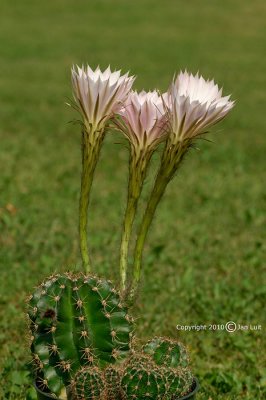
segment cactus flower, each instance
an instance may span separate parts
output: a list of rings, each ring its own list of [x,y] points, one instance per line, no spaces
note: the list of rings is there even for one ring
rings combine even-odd
[[[130,92],[122,108],[117,112],[121,117],[121,124],[119,125],[120,129],[129,140],[135,152],[148,152],[156,147],[159,143],[165,139],[166,133],[165,127],[166,127],[166,114],[162,98],[157,90],[146,92],[142,90],[139,94],[135,91]]]
[[[201,76],[189,74],[185,71],[180,73],[170,86],[167,95],[164,95],[164,104],[167,116],[169,133],[167,137],[165,148],[161,158],[161,163],[139,230],[134,252],[133,281],[130,296],[132,300],[135,296],[139,283],[141,271],[142,254],[146,237],[158,204],[162,197],[168,184],[174,176],[184,156],[195,140],[198,136],[206,132],[207,129],[225,117],[234,105],[234,101],[230,101],[230,96],[222,97],[222,92],[213,81],[204,80]]]
[[[108,67],[103,73],[98,66],[94,72],[89,66],[81,68],[77,66],[72,68],[72,80],[74,99],[86,123],[94,128],[101,129],[109,118],[120,108],[120,103],[125,100],[131,88],[135,78],[128,75],[130,74],[121,75],[120,71],[111,72],[110,67]]]
[[[120,71],[111,72],[110,67],[102,72],[98,66],[94,72],[89,66],[81,68],[77,66],[72,68],[72,78],[73,94],[75,102],[74,108],[81,114],[83,120],[82,123],[83,128],[82,135],[82,165],[81,188],[79,215],[79,224],[80,246],[84,269],[88,272],[91,270],[90,260],[87,239],[87,229],[88,211],[90,192],[95,171],[105,134],[107,122],[121,106],[121,102],[125,101],[133,83],[134,79],[127,74],[121,76]]]
[[[186,71],[180,73],[170,87],[168,93],[168,104],[170,121],[172,133],[171,137],[171,141],[175,142],[193,138],[203,133],[206,129],[215,124],[226,116],[233,106],[234,102],[230,100],[230,96],[222,97],[222,91],[214,81],[204,80],[203,77],[198,75],[194,76]]]
[[[118,113],[119,116],[115,122],[118,129],[126,136],[130,143],[131,150],[129,166],[129,174],[128,197],[120,250],[120,262],[121,288],[124,293],[126,289],[127,271],[128,247],[134,220],[137,209],[138,202],[146,175],[149,162],[153,153],[157,147],[166,137],[166,112],[162,98],[156,90],[151,92],[147,92],[143,91],[139,93],[132,90]]]

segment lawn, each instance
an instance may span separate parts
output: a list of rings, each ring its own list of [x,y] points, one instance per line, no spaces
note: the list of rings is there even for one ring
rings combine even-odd
[[[78,243],[77,218],[80,178],[80,128],[68,122],[77,117],[74,111],[64,104],[71,95],[70,70],[73,63],[127,69],[138,76],[134,88],[166,89],[175,71],[186,68],[195,73],[199,70],[206,78],[214,78],[237,103],[230,116],[208,136],[214,142],[199,141],[200,151],[192,151],[174,181],[170,184],[158,211],[149,236],[144,257],[144,277],[138,304],[134,311],[137,316],[137,334],[143,341],[155,335],[165,335],[180,339],[190,348],[192,368],[202,384],[198,400],[238,399],[262,399],[266,398],[265,315],[266,285],[263,264],[265,257],[265,174],[265,99],[266,69],[264,28],[266,7],[263,0],[207,0],[203,1],[99,0],[10,1],[1,0],[0,13],[0,171],[0,325],[0,399],[24,399],[29,380],[28,372],[30,356],[26,331],[25,298],[35,285],[50,273],[79,267],[81,263]],[[91,224],[91,242],[96,273],[117,279],[121,219],[124,211],[126,195],[128,153],[118,133],[110,133],[105,143],[93,188]],[[261,330],[237,331],[231,334],[224,331],[178,331],[175,325],[225,324],[229,319],[241,324],[263,325]],[[158,160],[158,155],[153,161],[142,199],[144,205],[152,183]]]

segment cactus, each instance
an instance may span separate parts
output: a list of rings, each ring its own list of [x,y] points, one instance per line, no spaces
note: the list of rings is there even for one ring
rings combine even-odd
[[[189,359],[187,351],[184,345],[181,343],[168,338],[160,337],[155,337],[146,343],[143,347],[143,351],[151,356],[156,364],[164,366],[173,368],[182,367],[187,367],[189,363]]]
[[[188,394],[191,390],[194,378],[191,372],[188,368],[172,368],[170,369],[166,369],[164,374],[166,385],[166,399],[173,399]]]
[[[193,376],[191,372],[188,368],[178,367],[171,367],[162,363],[159,365],[155,362],[152,355],[143,353],[133,355],[126,363],[122,374],[121,385],[124,395],[127,400],[140,399],[149,399],[158,400],[165,399],[170,400],[184,395],[190,392],[193,382]]]
[[[133,325],[132,318],[128,315],[126,307],[121,304],[119,295],[110,282],[93,276],[74,275],[66,273],[61,275],[54,275],[45,280],[35,291],[29,301],[28,313],[30,320],[30,326],[32,337],[32,343],[31,348],[34,360],[38,370],[38,376],[44,388],[57,395],[59,394],[63,386],[69,384],[71,379],[80,367],[88,365],[103,368],[107,365],[123,359],[127,354],[130,348],[130,341]]]
[[[133,356],[126,364],[121,381],[121,385],[124,395],[127,400],[131,400],[139,399],[137,400],[148,399],[159,400],[164,397],[166,391],[166,387],[162,372],[160,368],[148,357],[142,356]]]
[[[105,368],[104,371],[94,367],[84,367],[76,375],[72,384],[72,395],[75,400],[95,400],[96,395],[98,399],[119,400],[172,400],[188,394],[191,390],[194,379],[190,369],[181,367],[173,368],[162,365],[158,366],[154,361],[151,356],[144,353],[136,353],[130,357],[121,365],[111,365]]]
[[[105,399],[112,400],[122,400],[121,379],[121,367],[114,365],[109,365],[103,370],[101,370],[97,367],[82,367],[76,374],[73,379],[70,387],[69,394],[70,398],[74,400],[96,400],[100,399],[105,400]]]
[[[104,376],[106,388],[107,399],[110,400],[122,400],[123,398],[121,386],[121,368],[115,365],[111,365],[107,367],[106,367],[104,371]]]
[[[105,383],[103,378],[102,371],[97,367],[84,367],[79,370],[76,374],[72,383],[71,388],[71,393],[75,400],[99,400],[105,398]]]
[[[182,395],[184,395],[190,392],[193,385],[194,379],[194,377],[190,369],[188,368],[183,368],[181,374],[181,380],[182,380],[181,384],[182,384],[184,389],[183,390]]]

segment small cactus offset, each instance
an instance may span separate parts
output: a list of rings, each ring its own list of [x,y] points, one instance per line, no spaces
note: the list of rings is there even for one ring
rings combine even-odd
[[[73,380],[71,387],[71,392],[73,400],[103,400],[106,398],[105,393],[105,383],[103,377],[102,371],[97,367],[84,367],[79,370],[76,374]]]
[[[145,357],[143,354],[139,356],[132,356],[126,364],[121,381],[121,386],[124,394],[124,398],[128,400],[138,400],[146,399],[159,400],[163,398],[166,391],[166,387],[164,378],[162,373],[162,369],[157,366],[149,357]]]
[[[165,363],[157,364],[154,360],[153,355],[141,352],[143,353],[137,353],[126,362],[122,373],[121,384],[125,400],[142,399],[149,400],[166,400],[177,399],[189,393],[193,385],[194,378],[188,367],[171,367]]]
[[[38,287],[30,298],[28,310],[32,340],[31,348],[38,371],[38,376],[44,389],[58,395],[64,385],[68,385],[76,372],[83,366],[96,366],[103,368],[110,363],[114,363],[125,357],[129,351],[133,324],[126,307],[122,305],[119,295],[110,282],[93,276],[67,274],[55,275],[46,280]]]
[[[147,342],[143,347],[143,351],[151,356],[154,361],[157,365],[160,365],[173,368],[182,367],[187,367],[189,363],[189,359],[187,350],[183,344],[177,341],[168,338],[160,337],[155,337]]]
[[[133,354],[120,365],[110,365],[103,370],[95,367],[84,367],[75,375],[71,388],[72,400],[95,400],[95,395],[101,400],[172,400],[177,399],[191,392],[193,384],[194,378],[191,372],[188,368],[179,367],[175,368],[156,364],[151,356],[142,352]]]

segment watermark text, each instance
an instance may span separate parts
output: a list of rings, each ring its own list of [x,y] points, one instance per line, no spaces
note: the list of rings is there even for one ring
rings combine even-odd
[[[249,324],[237,323],[233,321],[228,321],[228,322],[220,324],[211,323],[211,324],[184,325],[180,324],[176,325],[176,329],[179,331],[186,331],[190,332],[193,331],[197,332],[202,331],[226,331],[230,333],[232,333],[238,331],[261,331],[262,329],[262,325],[260,324]]]

